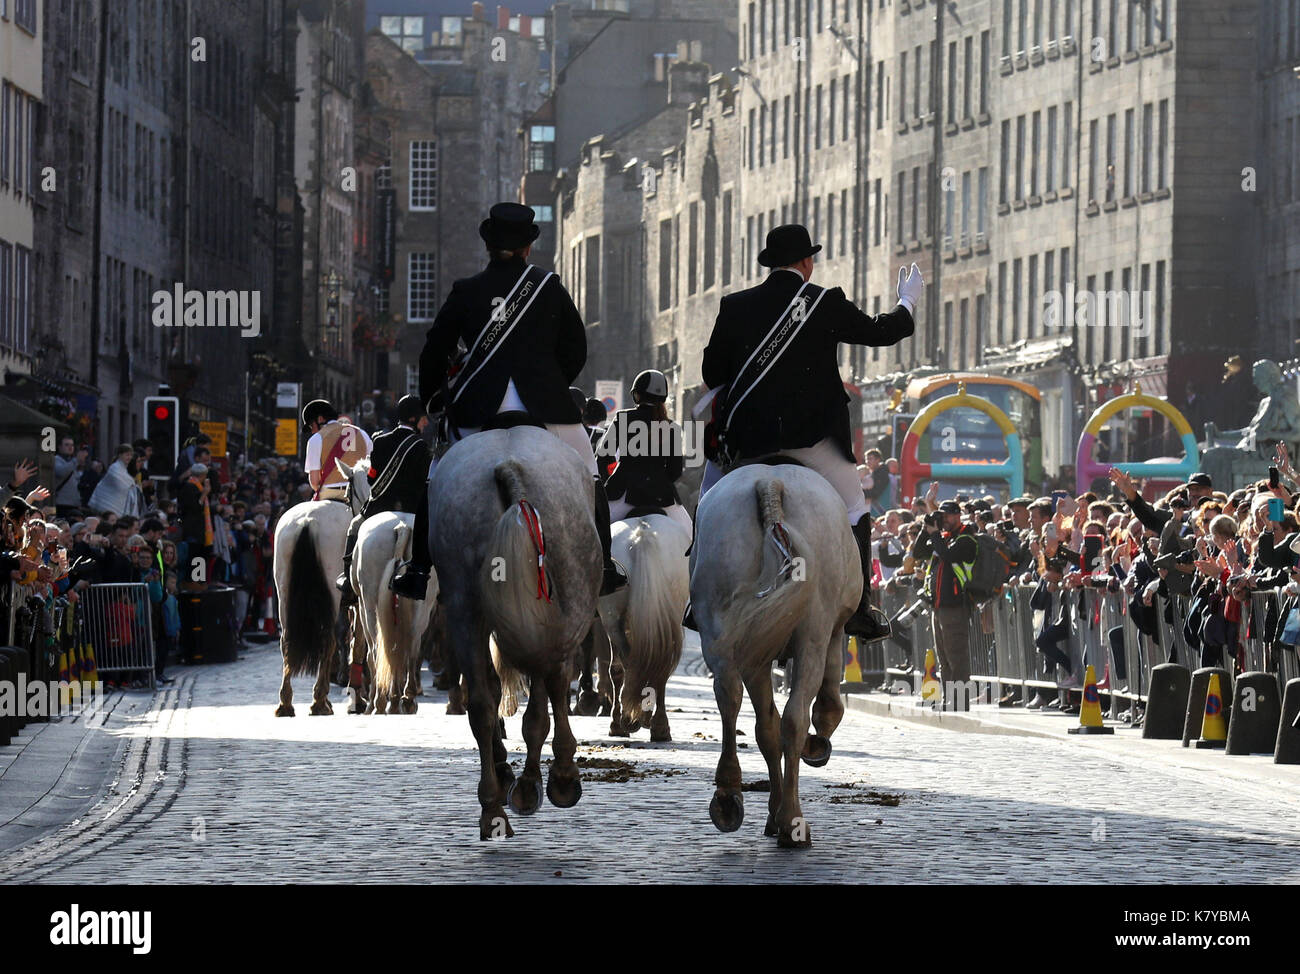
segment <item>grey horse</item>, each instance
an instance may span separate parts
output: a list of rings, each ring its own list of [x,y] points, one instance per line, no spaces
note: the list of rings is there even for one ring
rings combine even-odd
[[[441,587],[446,639],[468,684],[468,718],[480,750],[480,839],[513,836],[502,801],[521,814],[535,813],[542,801],[540,750],[549,730],[548,700],[555,718],[554,755],[545,793],[556,807],[572,807],[582,795],[574,739],[568,719],[568,666],[595,615],[602,574],[601,548],[593,517],[593,482],[577,453],[549,432],[533,427],[484,431],[456,443],[440,461],[430,484],[430,546]],[[528,758],[516,782],[501,737],[498,716],[503,680],[513,683],[521,677],[529,681],[528,705],[522,722]],[[497,654],[490,651],[489,636],[494,634]],[[540,521],[541,553],[534,516]]]
[[[718,764],[709,815],[719,831],[736,831],[743,820],[741,772],[736,749],[736,724],[745,685],[756,714],[756,736],[770,773],[769,812],[764,832],[785,848],[811,845],[811,834],[798,802],[799,758],[814,766],[824,765],[830,758],[830,738],[845,712],[839,690],[843,666],[843,626],[856,609],[863,582],[858,553],[840,496],[818,473],[795,465],[751,465],[727,474],[706,494],[697,511],[697,541],[692,552],[690,590],[705,659],[713,673],[715,694],[723,722],[723,752]],[[784,658],[790,680],[789,699],[779,719],[771,680],[771,663]],[[810,705],[816,734],[808,734]]]

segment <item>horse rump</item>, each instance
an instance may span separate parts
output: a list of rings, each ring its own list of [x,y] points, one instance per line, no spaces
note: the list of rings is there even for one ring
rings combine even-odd
[[[762,531],[759,575],[751,583],[738,585],[726,611],[727,622],[718,641],[721,645],[715,651],[722,655],[742,654],[750,660],[775,659],[806,612],[811,596],[810,586],[807,582],[808,547],[801,534],[785,522],[783,506],[784,484],[778,479],[760,479],[755,484],[758,519]]]
[[[679,551],[669,551],[670,546],[647,521],[641,520],[630,535],[628,547],[628,593],[625,617],[625,636],[628,646],[622,697],[623,707],[629,719],[634,721],[642,717],[643,691],[648,687],[656,687],[665,681],[680,658],[683,640],[681,623],[682,607],[673,599],[673,588],[669,574],[672,558],[680,559]]]
[[[487,629],[494,633],[504,660],[508,663],[518,647],[543,644],[549,640],[548,632],[563,625],[555,594],[551,589],[549,574],[543,575],[544,566],[539,563],[539,552],[527,520],[535,510],[526,498],[522,467],[512,458],[497,465],[493,474],[505,510],[492,531],[480,571],[479,586]]]
[[[282,643],[285,660],[292,676],[315,675],[332,648],[334,619],[328,610],[332,604],[332,594],[318,555],[317,545],[310,524],[305,524],[294,538],[287,579],[288,591],[282,594]]]

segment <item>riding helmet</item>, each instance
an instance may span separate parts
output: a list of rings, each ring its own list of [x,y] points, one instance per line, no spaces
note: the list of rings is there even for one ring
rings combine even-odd
[[[405,395],[397,402],[397,415],[399,422],[404,422],[414,424],[427,415],[425,408],[419,397],[415,395]]]
[[[336,408],[326,400],[318,399],[310,402],[303,407],[301,416],[303,426],[310,427],[312,423],[320,419],[329,420],[337,419],[339,414]]]
[[[632,385],[632,393],[641,403],[662,403],[666,401],[668,393],[668,385],[666,377],[661,371],[651,369],[642,372],[636,376]]]

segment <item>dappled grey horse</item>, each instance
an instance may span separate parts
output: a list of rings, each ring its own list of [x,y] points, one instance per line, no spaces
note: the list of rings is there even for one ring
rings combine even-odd
[[[784,847],[810,846],[812,836],[800,808],[798,789],[799,759],[818,767],[830,760],[830,737],[844,714],[839,689],[843,666],[843,626],[857,607],[863,581],[858,554],[841,498],[826,480],[812,470],[796,465],[745,465],[725,476],[706,494],[697,511],[697,540],[691,555],[690,592],[705,659],[713,673],[715,694],[723,722],[723,751],[717,769],[709,816],[720,831],[736,831],[744,818],[740,768],[736,748],[736,724],[745,685],[756,714],[756,736],[770,773],[769,812],[764,832]],[[771,663],[785,658],[790,687],[785,712],[778,717],[771,679]],[[815,734],[808,735],[810,704]]]
[[[575,760],[576,741],[568,722],[568,663],[593,621],[602,574],[602,556],[593,516],[593,482],[578,454],[551,433],[532,426],[480,432],[456,443],[440,460],[430,484],[430,546],[441,587],[446,639],[468,684],[468,715],[480,752],[480,839],[513,835],[502,801],[521,814],[535,813],[542,801],[540,750],[549,729],[548,700],[555,718],[554,758],[546,785],[546,796],[558,807],[572,807],[581,797],[581,785]],[[518,782],[514,778],[500,733],[498,715],[503,680],[514,681],[518,674],[529,681],[529,701],[522,724],[528,755]],[[496,666],[488,642],[492,633],[498,649]]]

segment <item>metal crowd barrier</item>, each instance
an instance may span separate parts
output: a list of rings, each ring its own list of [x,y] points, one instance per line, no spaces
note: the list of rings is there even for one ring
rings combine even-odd
[[[107,583],[91,585],[82,593],[81,602],[87,637],[94,651],[97,671],[103,673],[145,670],[153,674],[155,662],[150,600],[145,583]]]
[[[1054,619],[1063,599],[1068,609],[1068,636],[1057,645],[1071,660],[1072,674],[1048,664],[1033,642],[1043,623],[1043,613],[1030,608],[1034,587],[1011,585],[998,597],[971,608],[970,633],[971,673],[981,695],[1011,687],[1033,690],[1081,689],[1086,665],[1093,666],[1103,694],[1110,696],[1111,716],[1118,716],[1124,702],[1145,705],[1154,667],[1169,661],[1194,670],[1201,666],[1201,652],[1187,643],[1184,630],[1191,599],[1175,595],[1168,606],[1171,622],[1165,620],[1166,600],[1157,596],[1154,604],[1157,632],[1154,638],[1139,631],[1127,612],[1130,593],[1089,587],[1053,592]],[[1281,683],[1300,677],[1300,650],[1277,642],[1289,608],[1300,606],[1300,598],[1289,598],[1276,591],[1253,593],[1250,605],[1244,606],[1238,635],[1244,652],[1245,670],[1274,672]],[[913,691],[924,673],[926,652],[934,647],[930,612],[926,609],[905,626],[895,625],[895,637],[866,647],[866,659],[860,660],[865,678],[884,675],[882,689],[897,691],[900,683]],[[916,588],[879,589],[879,606],[891,620],[920,597]],[[1123,631],[1121,659],[1117,658],[1108,633],[1117,626]],[[1267,640],[1266,619],[1276,607],[1272,638]]]

